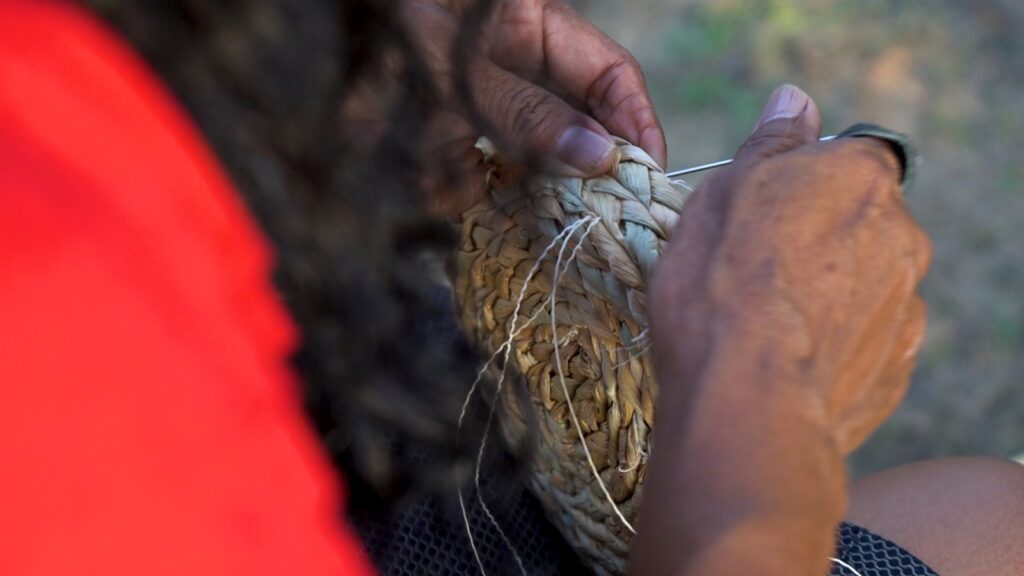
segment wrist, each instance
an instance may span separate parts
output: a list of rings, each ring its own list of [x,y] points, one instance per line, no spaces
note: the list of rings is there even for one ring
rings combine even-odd
[[[819,401],[805,386],[783,378],[779,372],[758,374],[756,362],[730,362],[728,354],[715,354],[708,362],[684,405],[671,405],[688,395],[668,391],[668,398],[659,398],[653,453],[644,498],[660,504],[652,509],[646,505],[641,516],[640,539],[642,550],[668,559],[662,565],[686,566],[689,575],[742,573],[756,564],[758,558],[787,558],[789,572],[758,568],[766,574],[810,574],[821,565],[834,545],[834,530],[846,511],[846,469]],[[658,549],[656,537],[649,543],[644,534],[679,533],[680,538],[670,551]],[[732,354],[747,356],[738,344],[725,347]]]

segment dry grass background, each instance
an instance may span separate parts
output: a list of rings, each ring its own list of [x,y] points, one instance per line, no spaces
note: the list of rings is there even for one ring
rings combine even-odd
[[[897,414],[854,457],[854,471],[860,474],[916,459],[949,454],[990,454],[1009,456],[1024,451],[1024,34],[1024,4],[1018,0],[632,0],[580,0],[574,4],[642,61],[669,136],[671,168],[729,157],[750,130],[764,100],[776,85],[789,81],[808,89],[822,108],[827,133],[837,131],[859,120],[876,122],[911,134],[925,157],[918,180],[907,196],[911,208],[936,243],[933,269],[922,290],[930,306],[929,332],[909,396]]]

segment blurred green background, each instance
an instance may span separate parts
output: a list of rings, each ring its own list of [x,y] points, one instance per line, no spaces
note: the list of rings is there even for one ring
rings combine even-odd
[[[633,52],[643,65],[669,139],[670,169],[730,157],[749,132],[772,88],[787,81],[801,86],[814,97],[822,110],[826,134],[836,132],[857,121],[872,121],[910,134],[925,157],[919,176],[907,197],[912,211],[934,239],[934,266],[922,289],[930,308],[928,334],[908,399],[893,418],[854,457],[854,473],[861,474],[920,458],[956,454],[1016,455],[1024,451],[1024,33],[1024,3],[1019,0],[618,0],[577,0],[574,5],[610,35]]]

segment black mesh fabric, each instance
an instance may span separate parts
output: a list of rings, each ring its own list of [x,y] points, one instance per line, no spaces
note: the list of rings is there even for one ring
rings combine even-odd
[[[577,556],[546,517],[539,503],[525,488],[521,467],[501,447],[498,431],[493,429],[481,474],[481,492],[496,521],[523,563],[522,571],[496,527],[487,517],[479,502],[475,488],[471,485],[463,489],[468,522],[483,566],[488,576],[521,575],[523,570],[530,575],[587,574]],[[446,495],[428,498],[391,514],[362,508],[357,501],[350,502],[350,509],[358,510],[350,519],[363,540],[368,552],[382,576],[476,576],[481,572],[470,545],[456,490],[453,486]],[[452,295],[447,287],[437,287],[435,310],[450,310],[436,318],[424,318],[430,333],[437,338],[451,340],[454,345],[464,338],[451,311]],[[487,404],[482,400],[470,406],[476,416],[483,417]],[[407,464],[414,466],[425,456],[415,453]]]
[[[527,491],[515,465],[496,440],[492,440],[481,474],[481,492],[495,519],[522,561],[522,570],[496,527],[487,517],[472,486],[464,488],[464,498],[470,527],[486,576],[519,576],[523,573],[533,576],[590,574],[560,534],[548,520],[538,501]],[[478,576],[481,572],[471,548],[456,492],[453,488],[448,496],[425,499],[392,513],[362,510],[350,518],[381,576]],[[938,576],[918,559],[898,546],[860,527],[843,523],[837,533],[837,558],[852,567],[855,572],[835,562],[830,576]],[[461,336],[453,318],[449,316],[431,320],[432,330],[438,337],[456,339]],[[447,290],[439,289],[438,300],[451,302]],[[353,492],[350,507],[359,509],[358,495]]]
[[[847,567],[835,562],[830,576],[936,576],[938,575],[915,556],[893,543],[856,525],[845,523],[839,528],[837,558],[850,566]]]
[[[497,522],[523,563],[523,571],[518,565],[513,554],[478,502],[476,490],[471,486],[464,489],[464,499],[470,528],[485,571],[488,576],[518,576],[524,573],[534,575],[587,574],[575,554],[554,527],[547,520],[537,500],[524,489],[522,482],[494,472],[510,470],[506,462],[495,462],[493,457],[481,479],[482,495]],[[362,514],[352,521],[382,576],[476,576],[481,572],[474,557],[456,493],[448,497],[436,497],[419,502],[394,515]]]
[[[448,503],[434,499],[420,503],[393,517],[381,517],[356,521],[357,529],[382,576],[477,576],[481,573],[471,550],[457,500]],[[546,519],[536,500],[525,491],[503,496],[489,492],[487,482],[482,484],[486,499],[499,524],[519,553],[527,575],[567,575],[588,574],[560,535]],[[938,576],[919,559],[897,545],[858,526],[845,523],[839,528],[836,557],[848,566],[834,562],[829,576]],[[487,576],[518,576],[522,574],[514,558],[498,532],[486,517],[476,500],[475,493],[470,490],[465,494],[469,520]]]

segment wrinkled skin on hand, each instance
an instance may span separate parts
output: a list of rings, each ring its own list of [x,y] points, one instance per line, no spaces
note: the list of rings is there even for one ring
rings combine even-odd
[[[726,361],[755,364],[755,372],[774,382],[784,381],[807,392],[810,402],[794,409],[819,411],[840,452],[851,452],[895,409],[904,394],[925,329],[925,306],[915,290],[929,267],[930,242],[906,210],[901,193],[899,161],[887,144],[867,137],[819,143],[820,118],[809,100],[800,116],[765,122],[741,149],[734,164],[704,181],[688,203],[672,240],[662,257],[651,287],[652,334],[663,394],[691,394],[705,365],[718,354],[731,354]],[[760,382],[734,382],[754,396],[767,393]]]
[[[546,171],[569,176],[594,176],[611,170],[617,160],[612,135],[623,137],[643,148],[662,165],[666,158],[665,140],[640,67],[635,58],[561,0],[495,0],[471,53],[465,56],[466,70],[454,70],[453,51],[468,11],[473,9],[478,0],[401,0],[396,4],[416,49],[436,83],[441,103],[429,112],[430,120],[421,147],[425,169],[419,181],[428,195],[428,206],[441,215],[455,215],[471,206],[484,192],[485,172],[482,153],[474,147],[479,136],[485,135],[497,142],[504,153],[541,160]],[[379,104],[380,95],[369,90],[343,106],[349,125]],[[468,107],[457,91],[456,80],[464,73],[472,101]]]

